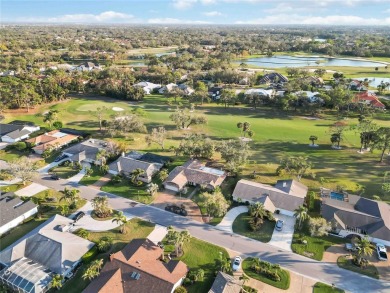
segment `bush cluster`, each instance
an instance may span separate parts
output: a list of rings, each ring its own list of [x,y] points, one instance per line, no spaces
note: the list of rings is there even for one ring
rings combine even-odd
[[[280,269],[279,265],[274,265],[268,262],[259,260],[259,263],[257,264],[253,264],[251,267],[252,270],[258,274],[260,274],[274,281],[279,281],[282,279],[281,278],[278,273],[278,272]]]

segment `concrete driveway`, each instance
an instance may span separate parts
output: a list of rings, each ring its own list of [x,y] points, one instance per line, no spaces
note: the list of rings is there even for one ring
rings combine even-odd
[[[226,214],[220,223],[216,227],[224,231],[231,233],[233,232],[232,227],[234,221],[240,214],[248,212],[248,207],[246,206],[239,206],[234,208],[233,208],[226,213]]]
[[[57,162],[53,162],[39,169],[38,170],[39,173],[43,174],[47,174],[51,168],[52,168],[58,165],[64,161],[69,159],[67,158],[66,158],[62,160]]]
[[[4,149],[9,143],[5,142],[0,142],[0,150]]]
[[[19,196],[30,197],[40,192],[48,189],[49,188],[45,186],[37,183],[31,183],[30,185],[15,192],[15,194]]]
[[[82,163],[83,168],[82,169],[79,173],[70,178],[66,179],[69,181],[73,183],[79,183],[80,180],[85,176],[86,172],[86,168],[91,168],[91,165],[88,163]]]
[[[275,228],[272,237],[270,241],[268,244],[288,251],[292,251],[291,249],[291,245],[293,236],[295,223],[296,219],[294,217],[278,214],[280,215],[275,215],[276,220],[280,219],[284,221],[284,223],[282,231],[277,231]]]

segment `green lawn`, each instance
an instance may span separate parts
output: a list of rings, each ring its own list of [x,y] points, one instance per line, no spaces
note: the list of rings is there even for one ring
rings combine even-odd
[[[21,157],[22,156],[30,154],[27,152],[22,152],[15,150],[6,150],[2,149],[4,150],[0,150],[0,159],[8,162],[13,161]]]
[[[54,167],[49,170],[50,172],[55,173],[61,178],[63,179],[67,179],[79,173],[79,170],[75,169],[70,165],[71,166],[58,166]]]
[[[138,187],[135,186],[131,184],[129,179],[123,179],[121,182],[117,183],[112,183],[111,181],[109,182],[101,188],[101,190],[110,193],[130,199],[139,202],[146,204],[149,204],[154,200],[155,196],[150,196],[145,185]]]
[[[126,110],[130,110],[140,106],[146,111],[146,116],[142,118],[149,130],[153,127],[163,125],[168,130],[169,138],[166,142],[166,149],[179,144],[180,139],[190,132],[204,133],[216,140],[232,138],[237,138],[240,134],[235,124],[245,121],[249,122],[255,135],[250,145],[252,149],[249,163],[243,171],[243,177],[248,178],[255,170],[260,180],[266,183],[273,183],[281,177],[275,176],[276,167],[282,156],[287,155],[308,155],[313,164],[313,169],[316,173],[317,178],[323,177],[329,180],[324,187],[333,188],[344,186],[349,192],[357,192],[360,188],[357,183],[365,187],[364,196],[380,195],[383,200],[390,201],[390,194],[384,195],[381,189],[383,173],[388,169],[388,164],[378,164],[379,152],[369,153],[363,155],[356,153],[359,146],[359,136],[353,131],[348,131],[342,143],[344,149],[340,151],[330,149],[329,126],[336,121],[335,113],[327,110],[322,114],[322,118],[318,120],[305,119],[304,114],[292,111],[283,112],[273,108],[263,107],[253,110],[245,105],[236,106],[225,109],[222,105],[211,103],[196,107],[197,113],[206,113],[208,120],[208,125],[192,125],[190,131],[177,130],[169,117],[176,107],[166,105],[164,97],[159,95],[148,95],[140,105],[130,105],[126,102],[105,98],[83,97],[79,96],[54,105],[37,107],[38,114],[51,109],[56,109],[60,111],[59,116],[65,127],[86,130],[99,138],[98,121],[87,111],[94,107],[105,106],[109,108],[105,120],[113,114],[112,107],[120,107]],[[129,138],[114,138],[120,141],[127,143],[131,149],[146,150],[174,157],[173,153],[163,151],[154,144],[149,147],[145,141],[145,135],[132,133]],[[13,119],[28,120],[43,125],[42,117],[30,114],[22,114],[15,117],[6,113],[6,122]],[[375,122],[382,126],[390,126],[390,113],[374,114]],[[310,135],[317,135],[319,147],[314,149],[308,147]],[[310,187],[317,188],[321,185],[318,181],[303,178],[302,182]],[[348,124],[353,125],[357,123],[356,115],[347,119]]]
[[[179,259],[183,261],[191,270],[203,269],[205,273],[204,280],[196,282],[188,287],[187,286],[188,293],[197,293],[206,292],[210,289],[215,278],[215,273],[220,269],[219,265],[221,254],[226,258],[229,258],[227,251],[223,248],[214,245],[196,238],[192,237],[190,241],[184,244],[184,255]],[[172,245],[165,245],[165,252],[172,252],[174,248]],[[166,243],[165,239],[163,242]]]
[[[318,282],[314,285],[313,292],[314,293],[343,293],[346,291],[336,288],[335,288],[329,285],[319,282]]]
[[[90,185],[94,183],[100,179],[101,177],[105,175],[102,171],[101,171],[99,166],[91,165],[92,173],[93,171],[92,175],[88,176],[84,176],[80,181],[79,183],[83,185]]]
[[[148,222],[146,222],[137,218],[132,218],[126,225],[128,233],[122,234],[119,232],[119,228],[114,229],[109,231],[96,233],[91,232],[88,238],[90,241],[97,242],[101,237],[108,236],[113,239],[113,245],[110,251],[104,253],[100,253],[89,260],[91,261],[102,258],[106,262],[110,253],[116,252],[124,248],[131,240],[139,238],[145,238],[153,231],[154,225]],[[82,277],[88,265],[84,264],[77,272],[73,278],[64,284],[64,286],[58,292],[65,293],[79,293],[87,287],[90,282],[89,280],[84,280]]]
[[[233,232],[265,243],[270,241],[274,230],[275,224],[275,222],[272,222],[266,219],[265,219],[263,224],[261,227],[260,231],[252,231],[249,224],[250,218],[249,214],[247,213],[243,213],[238,216],[234,221],[232,226]]]
[[[258,274],[251,269],[252,262],[253,258],[247,258],[243,261],[242,266],[242,268],[245,274],[250,277],[277,288],[281,289],[286,290],[289,288],[290,284],[290,276],[289,272],[283,269],[281,269],[278,273],[281,279],[280,281],[276,281],[272,280],[261,274]]]
[[[324,251],[334,244],[346,243],[348,240],[344,238],[341,238],[333,236],[328,236],[316,237],[310,236],[306,226],[300,231],[295,230],[293,237],[291,248],[292,248],[293,252],[321,261],[322,260]],[[300,241],[304,239],[307,241],[307,244],[304,244]]]
[[[350,258],[346,258],[345,256],[341,256],[337,259],[337,263],[339,267],[352,271],[368,276],[372,278],[379,279],[379,275],[378,271],[374,265],[370,264],[368,264],[366,268],[361,268],[353,264],[352,259]]]
[[[27,182],[26,185],[20,184],[22,183],[18,184],[14,184],[0,187],[0,190],[6,192],[14,192],[25,187],[26,187],[31,184],[31,182]]]

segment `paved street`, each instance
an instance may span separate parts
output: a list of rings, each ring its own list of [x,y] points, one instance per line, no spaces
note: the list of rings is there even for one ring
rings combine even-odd
[[[244,255],[255,257],[259,257],[264,260],[274,263],[278,263],[283,267],[296,273],[327,283],[351,292],[390,292],[390,282],[372,279],[362,275],[338,268],[337,265],[316,261],[254,240],[241,236],[222,231],[212,226],[179,216],[154,207],[138,204],[133,207],[130,200],[106,193],[99,190],[69,182],[62,180],[55,181],[38,178],[36,182],[47,186],[57,190],[63,190],[65,186],[70,186],[80,189],[81,196],[89,200],[97,196],[108,195],[110,204],[113,208],[156,223],[163,226],[173,226],[179,229],[187,229],[193,236],[226,248],[237,251]],[[47,178],[47,175],[42,175],[43,178]]]

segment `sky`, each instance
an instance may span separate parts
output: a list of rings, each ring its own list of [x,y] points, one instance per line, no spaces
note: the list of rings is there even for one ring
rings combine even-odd
[[[34,0],[0,0],[0,23],[18,23],[89,24],[217,24],[248,24],[271,25],[277,24],[330,25],[373,25],[390,26],[390,0],[110,0],[48,0],[44,1]]]

